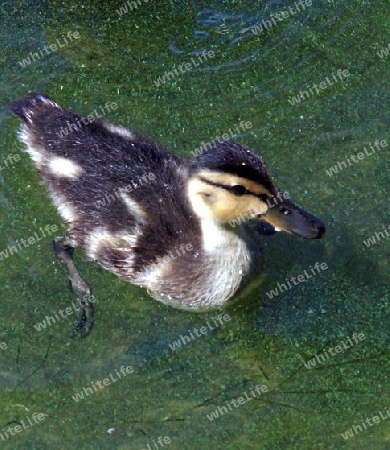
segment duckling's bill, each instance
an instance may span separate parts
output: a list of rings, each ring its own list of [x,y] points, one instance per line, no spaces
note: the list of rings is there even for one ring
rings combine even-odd
[[[258,218],[263,221],[274,227],[275,231],[284,231],[294,235],[308,239],[317,239],[322,237],[325,232],[325,225],[320,219],[286,199],[276,205],[270,207],[265,214],[258,215]]]

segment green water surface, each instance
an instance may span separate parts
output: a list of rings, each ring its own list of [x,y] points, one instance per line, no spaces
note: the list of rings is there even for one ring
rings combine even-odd
[[[263,237],[265,266],[262,281],[245,298],[224,311],[230,318],[198,338],[194,330],[212,323],[217,313],[195,314],[174,310],[151,299],[147,292],[111,275],[76,250],[76,264],[96,296],[95,328],[86,341],[68,337],[75,317],[71,314],[38,332],[36,325],[72,303],[66,275],[52,251],[52,234],[0,261],[0,449],[134,449],[163,450],[298,449],[390,449],[389,352],[389,149],[389,1],[310,1],[297,12],[296,1],[223,1],[137,0],[126,14],[117,13],[124,1],[4,1],[0,7],[1,43],[0,252],[48,225],[65,229],[27,155],[15,136],[19,121],[7,111],[6,104],[32,90],[47,93],[65,107],[87,115],[111,101],[119,106],[106,119],[141,132],[180,154],[191,156],[195,148],[247,120],[253,125],[235,139],[262,155],[280,188],[289,192],[295,202],[325,220],[328,234],[320,241],[306,241],[283,234]],[[326,263],[328,269],[270,299],[268,292],[317,263]],[[158,79],[176,68],[180,73],[158,86]],[[92,386],[94,391],[78,402],[71,397]],[[171,345],[185,336],[191,341],[173,351]],[[214,56],[195,65],[203,51],[212,51]],[[39,57],[22,67],[22,61],[35,51]],[[273,24],[256,35],[253,31],[268,20]],[[44,47],[58,43],[56,51],[45,52]],[[376,141],[387,144],[372,153]],[[102,388],[96,386],[106,378],[112,381]],[[76,40],[67,38],[69,32],[80,34]],[[339,167],[338,173],[328,174],[333,166]],[[355,156],[366,148],[364,159]],[[131,366],[131,374],[119,371]],[[220,417],[207,418],[218,410]],[[187,62],[192,68],[180,72]]]

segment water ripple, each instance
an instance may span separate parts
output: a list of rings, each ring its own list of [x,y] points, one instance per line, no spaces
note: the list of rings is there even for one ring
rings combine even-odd
[[[292,44],[298,36],[302,35],[303,30],[308,30],[307,22],[318,14],[323,14],[324,10],[313,5],[297,11],[297,1],[270,0],[255,14],[233,11],[227,12],[220,10],[208,8],[200,11],[196,14],[192,24],[185,26],[174,36],[169,40],[169,49],[172,55],[192,57],[211,50],[216,53],[216,58],[205,62],[201,67],[193,69],[194,72],[204,72],[223,69],[227,71],[243,70],[243,66],[256,64],[279,47]],[[325,29],[339,17],[349,2],[345,2],[341,5],[333,6],[331,16],[322,25]],[[289,17],[285,18],[281,16],[283,12],[288,13]]]

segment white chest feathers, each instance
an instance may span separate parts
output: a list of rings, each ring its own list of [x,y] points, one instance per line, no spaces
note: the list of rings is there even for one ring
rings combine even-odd
[[[239,287],[243,278],[247,277],[250,273],[252,262],[252,254],[247,243],[238,232],[236,233],[228,229],[223,228],[214,222],[204,220],[202,223],[203,247],[206,260],[210,262],[204,267],[207,272],[208,283],[209,289],[207,289],[208,302],[214,305],[223,304],[228,298],[232,297]]]

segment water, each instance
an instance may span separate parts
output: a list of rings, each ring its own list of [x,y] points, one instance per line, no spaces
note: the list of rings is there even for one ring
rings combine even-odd
[[[32,90],[45,92],[65,106],[88,115],[112,101],[119,107],[106,114],[109,121],[136,129],[175,151],[189,156],[205,142],[216,138],[243,121],[253,124],[235,138],[262,155],[280,187],[290,193],[295,202],[324,219],[328,230],[324,240],[309,242],[281,234],[264,236],[265,270],[261,281],[242,299],[226,310],[230,318],[204,333],[194,331],[214,321],[218,313],[196,314],[175,310],[151,299],[146,291],[114,277],[76,251],[77,265],[97,299],[95,329],[86,341],[68,338],[75,315],[58,312],[69,307],[71,298],[65,273],[52,253],[51,235],[0,261],[2,312],[0,321],[1,449],[146,449],[251,449],[388,449],[388,409],[389,250],[388,217],[389,147],[375,147],[375,142],[389,141],[389,71],[387,1],[317,1],[297,12],[294,1],[167,1],[139,1],[138,6],[120,17],[117,11],[125,2],[4,1],[0,9],[2,50],[0,184],[0,252],[48,225],[64,229],[33,167],[14,136],[19,122],[6,111],[6,103]],[[286,290],[279,286],[306,272],[313,277]],[[23,68],[19,62],[40,49],[44,54]],[[57,313],[58,320],[39,332],[37,325]],[[45,52],[44,46],[69,41],[55,51]],[[326,263],[328,268],[313,275],[315,263]],[[358,160],[363,148],[378,150]],[[158,80],[175,68],[177,72],[158,84]],[[267,385],[267,392],[256,393],[255,386]],[[72,397],[80,392],[89,393],[76,402]],[[80,32],[71,42],[67,32]],[[330,349],[339,346],[341,351],[332,355]],[[218,409],[220,418],[208,419]],[[349,430],[354,432],[346,439],[341,435]]]

